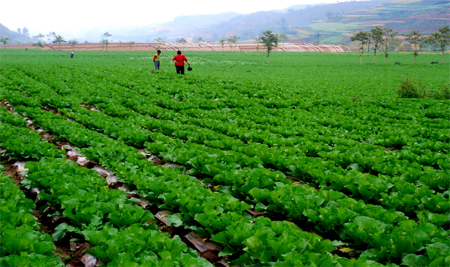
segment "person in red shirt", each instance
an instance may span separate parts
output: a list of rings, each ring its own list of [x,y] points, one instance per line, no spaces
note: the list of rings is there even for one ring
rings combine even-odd
[[[181,54],[181,51],[177,51],[177,55],[173,57],[172,61],[175,63],[176,70],[177,74],[181,74],[183,75],[185,74],[184,63],[186,61],[190,67],[190,64],[188,60],[185,56]]]

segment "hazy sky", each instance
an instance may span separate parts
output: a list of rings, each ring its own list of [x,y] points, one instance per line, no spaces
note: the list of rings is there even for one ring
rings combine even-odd
[[[325,3],[335,3],[337,0],[278,0],[274,1],[236,0],[173,0],[169,1],[129,0],[116,1],[90,0],[64,1],[58,0],[24,0],[14,1],[3,0],[1,4],[2,13],[0,17],[0,23],[12,30],[26,26],[32,36],[41,33],[46,34],[51,31],[73,31],[80,29],[110,25],[134,25],[139,26],[172,21],[174,17],[182,15],[203,14],[212,14],[231,11],[245,14],[265,10],[283,9],[293,5],[302,4]]]

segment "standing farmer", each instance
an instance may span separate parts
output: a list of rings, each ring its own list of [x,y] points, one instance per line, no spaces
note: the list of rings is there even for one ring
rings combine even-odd
[[[177,74],[181,74],[183,75],[185,74],[184,63],[186,61],[190,67],[190,64],[188,60],[185,56],[181,54],[181,51],[177,51],[177,55],[173,57],[172,61],[175,63],[176,70]]]
[[[155,66],[155,70],[159,70],[160,66],[161,50],[159,50],[158,49],[157,54],[154,55],[153,60]]]
[[[74,53],[72,51],[71,53],[71,58],[75,57],[74,56]]]

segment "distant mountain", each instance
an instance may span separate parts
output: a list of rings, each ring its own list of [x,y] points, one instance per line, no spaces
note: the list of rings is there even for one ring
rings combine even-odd
[[[171,22],[164,23],[154,28],[147,31],[148,39],[152,39],[160,37],[167,41],[176,41],[176,39],[183,38],[190,40],[196,41],[198,37],[202,37],[204,39],[213,39],[217,40],[219,38],[212,38],[208,36],[201,35],[201,33],[209,29],[213,29],[222,23],[226,23],[235,19],[242,15],[234,12],[226,12],[212,15],[194,15],[177,17]]]
[[[450,1],[446,0],[397,0],[384,3],[367,9],[363,9],[355,12],[339,14],[334,13],[333,15],[316,21],[308,25],[294,27],[299,33],[301,39],[308,42],[314,42],[317,38],[317,33],[321,34],[321,39],[323,43],[345,43],[349,41],[349,37],[360,30],[366,31],[376,26],[392,28],[400,34],[409,32],[413,30],[418,30],[424,34],[429,34],[437,31],[440,27],[450,24]]]
[[[194,34],[213,39],[234,35],[241,36],[240,41],[251,41],[265,30],[269,29],[275,32],[288,34],[289,41],[316,42],[323,44],[341,44],[348,43],[351,36],[359,30],[368,30],[376,26],[392,28],[400,33],[405,33],[414,30],[419,30],[425,34],[437,31],[438,28],[450,23],[450,0],[372,0],[370,1],[360,1],[342,2],[331,4],[322,4],[306,6],[300,5],[289,8],[285,11],[267,11],[238,16],[228,21],[217,24],[212,27],[198,31]],[[189,36],[190,32],[184,35]]]
[[[327,16],[341,16],[347,14],[351,14],[360,10],[366,10],[387,2],[391,2],[393,0],[374,0],[370,1],[362,1],[344,2],[333,4],[327,4],[303,6],[295,6],[288,8],[287,12],[279,11],[264,11],[238,16],[228,21],[223,22],[195,33],[213,39],[235,35],[240,36],[242,40],[251,41],[265,30],[271,30],[275,32],[283,33],[289,35],[290,40],[297,41],[302,41],[310,35],[305,36],[304,31],[309,32],[308,29],[304,29],[304,27],[321,20],[327,19]]]
[[[31,43],[32,41],[33,40],[29,37],[20,33],[13,31],[10,30],[5,26],[0,23],[0,38],[9,37],[10,39],[9,43],[13,44],[22,43],[22,44],[27,43]]]
[[[96,27],[85,31],[69,32],[63,32],[61,33],[64,37],[69,36],[66,38],[75,38],[82,42],[86,40],[90,42],[100,42],[102,36],[106,31],[114,35],[110,38],[115,42],[122,41],[128,41],[132,40],[138,42],[155,42],[154,39],[160,37],[167,41],[175,41],[179,38],[184,38],[188,40],[200,37],[196,33],[205,29],[213,28],[216,24],[227,21],[241,14],[233,12],[225,12],[223,13],[215,14],[197,15],[181,16],[175,17],[173,21],[156,25],[136,26],[125,26],[121,27],[112,25],[110,26]]]

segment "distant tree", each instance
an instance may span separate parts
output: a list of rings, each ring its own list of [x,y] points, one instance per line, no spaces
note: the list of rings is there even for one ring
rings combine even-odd
[[[393,29],[384,27],[386,28],[383,28],[384,43],[385,57],[385,63],[388,64],[388,52],[389,44],[392,42],[394,42],[394,40],[398,32],[394,32]]]
[[[17,32],[20,34],[22,34],[21,28],[17,28]]]
[[[4,44],[4,53],[6,56],[6,44],[9,42],[10,38],[11,37],[3,37],[5,38],[0,38],[0,42]]]
[[[230,45],[230,49],[232,49],[232,46],[234,43],[235,47],[237,47],[237,43],[236,45],[238,39],[240,39],[240,37],[239,37],[235,35],[230,37],[227,40]]]
[[[29,36],[29,31],[25,26],[22,30],[23,35],[27,36],[28,38]]]
[[[287,35],[282,33],[280,34],[278,34],[279,41],[284,40],[285,40],[289,39]]]
[[[367,48],[367,52],[371,51],[370,50],[370,46],[372,42],[372,37],[370,32],[368,32],[368,37],[367,44],[368,44]]]
[[[159,37],[158,37],[154,39],[157,43],[163,43],[164,42],[163,38]]]
[[[360,50],[361,51],[360,58],[360,66],[362,63],[362,56],[364,52],[364,45],[368,43],[369,35],[369,33],[368,32],[360,31],[359,32],[352,36],[350,38],[351,41],[355,41],[359,42]]]
[[[317,37],[317,45],[321,44],[320,43],[320,32],[318,31],[317,30],[315,34]]]
[[[413,50],[410,43],[402,43],[402,46],[398,49],[401,51],[403,51],[408,52],[413,51]]]
[[[380,27],[376,27],[371,29],[371,36],[373,41],[373,45],[374,53],[373,63],[375,63],[376,55],[377,50],[379,50],[384,41],[383,36],[383,29],[379,28]]]
[[[71,45],[72,49],[73,50],[74,50],[74,46],[78,43],[78,41],[74,39],[70,40],[67,42],[67,43]]]
[[[42,39],[46,37],[42,34],[37,34],[39,35],[34,36],[34,38],[38,39],[41,43],[42,41]]]
[[[203,38],[202,37],[198,37],[197,41],[198,39],[198,42],[204,42]]]
[[[256,46],[255,46],[257,53],[258,56],[259,54],[259,47],[260,49],[259,45],[260,39],[259,38],[261,37],[258,36],[256,37],[255,38]]]
[[[181,38],[176,41],[179,43],[187,43],[187,40],[185,38]]]
[[[107,52],[107,47],[109,43],[109,40],[107,39],[102,39],[101,41],[102,47],[102,51],[104,48]]]
[[[106,52],[108,48],[108,45],[110,42],[108,38],[112,36],[109,32],[105,32],[102,37],[103,37],[102,41],[103,47],[104,45]]]
[[[430,36],[426,36],[420,43],[419,46],[419,51],[424,52],[429,52],[439,50],[441,49],[437,49],[436,50],[437,46],[429,42],[427,39],[431,37]]]
[[[396,38],[391,42],[389,44],[389,49],[398,52],[398,51],[402,44],[402,42]]]
[[[41,41],[39,41],[35,43],[32,43],[32,46],[36,46],[37,48],[43,48],[44,46]],[[36,49],[38,50],[40,49]]]
[[[59,44],[59,48],[58,49],[61,55],[61,46],[60,48],[61,43],[65,43],[67,42],[62,36],[55,33],[56,32],[52,32],[47,35],[51,41],[51,42],[55,44],[57,43]]]
[[[442,56],[441,57],[441,63],[444,64],[444,55],[445,49],[450,43],[450,29],[448,25],[446,25],[438,29],[438,32],[433,32],[430,36],[426,38],[426,42],[432,44],[438,45],[441,51]]]
[[[410,43],[412,45],[413,49],[414,61],[414,65],[416,62],[416,57],[418,54],[418,47],[420,43],[423,39],[423,35],[419,32],[421,31],[412,30],[410,33],[406,34],[401,34],[406,37],[406,41]]]
[[[224,54],[224,51],[225,39],[221,38],[219,41],[221,45],[223,54]]]
[[[270,53],[273,48],[278,46],[279,39],[279,35],[272,33],[273,32],[269,30],[265,30],[267,31],[264,31],[262,36],[259,37],[259,42],[262,43],[263,43],[267,50],[267,65],[269,65],[269,59]]]
[[[118,45],[116,46],[121,47],[127,44],[128,43],[125,43],[121,41],[119,41]]]
[[[230,52],[232,52],[232,46],[233,44],[230,40],[232,39],[228,38],[227,37],[227,41],[228,43],[230,48]]]
[[[154,40],[159,44],[156,46],[156,50],[160,50],[162,43],[164,43],[164,42],[163,38],[159,37],[155,38]]]
[[[136,42],[134,41],[129,41],[128,44],[130,47],[130,51],[132,51],[133,44],[134,46]]]

